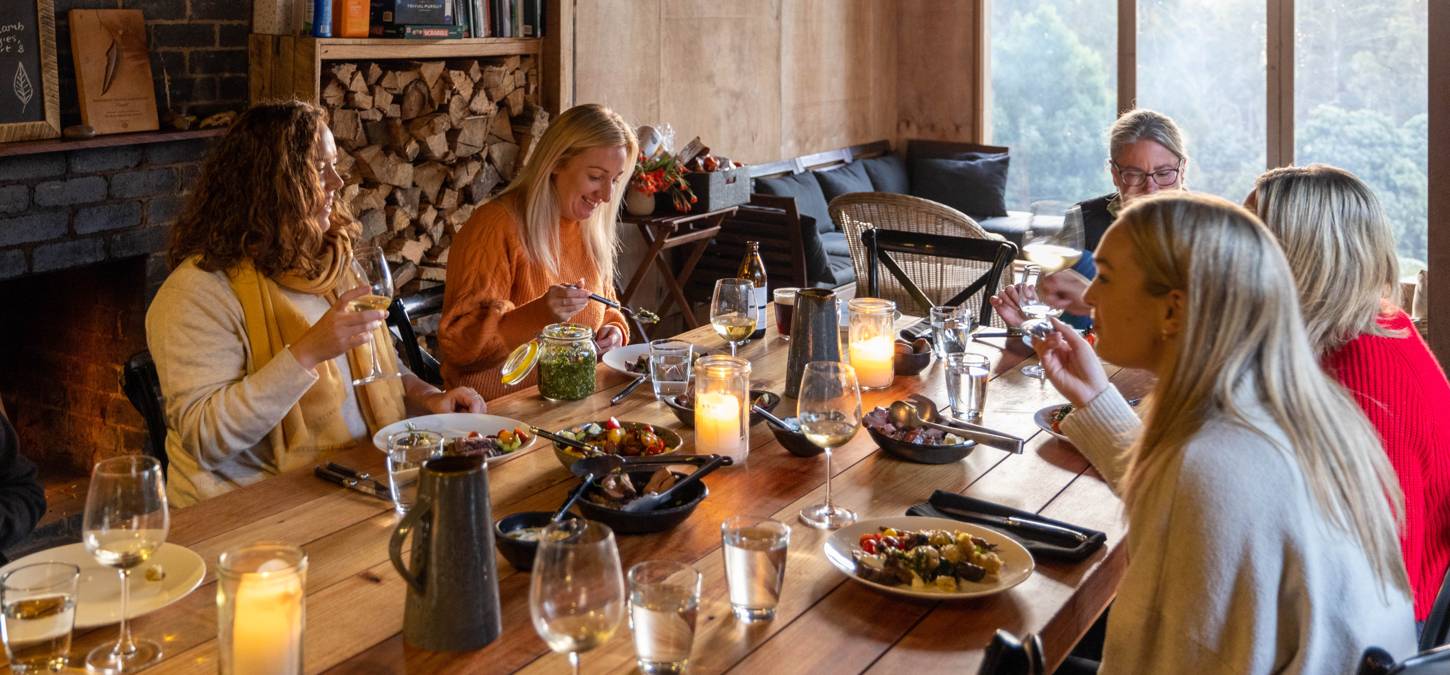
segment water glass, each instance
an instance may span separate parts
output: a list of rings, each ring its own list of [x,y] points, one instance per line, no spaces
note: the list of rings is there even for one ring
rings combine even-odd
[[[990,371],[990,362],[986,356],[973,353],[954,353],[947,356],[945,371],[949,404],[955,417],[973,423],[981,423]]]
[[[0,577],[0,604],[3,608],[3,619],[0,628],[11,671],[18,674],[61,671],[66,665],[74,624],[79,568],[72,564],[56,562],[42,562],[19,567]]]
[[[387,467],[390,491],[398,516],[405,515],[416,500],[420,470],[423,463],[429,459],[442,456],[444,448],[444,437],[437,432],[412,430],[395,433],[388,437]]]
[[[789,340],[796,296],[800,289],[793,287],[778,288],[773,291],[773,297],[775,312],[775,322],[778,334],[784,339]]]
[[[939,359],[945,359],[948,354],[964,352],[971,339],[971,333],[974,327],[974,317],[971,309],[964,305],[959,307],[943,306],[934,306],[929,311],[929,320],[932,332],[934,348]]]
[[[647,675],[681,673],[685,671],[691,651],[698,612],[702,574],[691,565],[670,561],[648,561],[634,565],[627,574],[630,599],[630,626],[633,633],[639,670]]]
[[[649,342],[650,372],[654,393],[657,399],[687,394],[689,385],[693,360],[693,344],[679,340],[669,339],[660,339]]]
[[[722,548],[732,611],[737,618],[746,623],[769,620],[774,618],[785,576],[785,568],[791,528],[783,523],[768,519],[760,520],[747,516],[732,516],[721,523]]]

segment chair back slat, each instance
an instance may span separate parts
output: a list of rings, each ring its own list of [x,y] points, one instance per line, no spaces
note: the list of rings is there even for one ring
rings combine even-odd
[[[148,350],[142,350],[129,357],[123,366],[121,377],[121,387],[130,402],[147,424],[148,439],[142,453],[157,459],[165,476],[169,463],[165,445],[166,429],[163,399],[157,369]]]
[[[412,323],[414,319],[441,313],[443,302],[443,286],[436,286],[409,296],[395,297],[389,307],[387,323],[398,342],[398,346],[411,371],[424,381],[439,387],[443,386],[440,364],[435,357],[423,349]]]
[[[930,306],[940,304],[955,305],[974,304],[981,324],[990,324],[993,316],[989,299],[997,290],[999,282],[1010,269],[1018,248],[1009,241],[914,233],[868,227],[861,232],[864,255],[872,263],[866,268],[867,294],[873,297],[890,297],[884,290],[884,280],[877,267],[885,267],[895,284],[923,314]],[[938,273],[934,280],[935,298],[922,288],[913,272],[897,259],[910,256],[920,263],[919,268],[928,272],[944,269],[958,271],[956,275]],[[949,263],[966,261],[976,264],[975,270],[949,264],[927,264],[929,260]]]

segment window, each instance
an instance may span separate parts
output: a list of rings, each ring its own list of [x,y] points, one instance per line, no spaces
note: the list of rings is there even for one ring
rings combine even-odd
[[[1296,0],[1295,91],[1295,164],[1322,162],[1353,171],[1374,190],[1397,237],[1403,273],[1418,271],[1427,257],[1428,170],[1428,110],[1427,105],[1428,37],[1426,0]]]
[[[1106,168],[1106,130],[1115,117],[1116,81],[1116,3],[1112,0],[1039,0],[1031,2],[1000,0],[990,3],[992,113],[991,142],[1012,148],[1006,199],[1008,209],[1027,210],[1032,202],[1049,199],[1076,202],[1112,191],[1112,183]]]

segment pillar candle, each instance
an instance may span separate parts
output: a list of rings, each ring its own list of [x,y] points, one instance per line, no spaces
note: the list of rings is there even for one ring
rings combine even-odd
[[[267,673],[286,675],[302,673],[303,587],[295,571],[244,574],[235,591],[230,650],[236,674]]]
[[[889,336],[877,336],[852,342],[849,347],[850,362],[856,371],[859,385],[864,388],[883,388],[891,385],[894,375],[894,349],[893,342]]]
[[[698,395],[695,405],[695,428],[696,450],[697,454],[718,454],[730,457],[737,463],[743,461],[748,449],[743,431],[741,401],[738,397],[726,393],[709,392]]]

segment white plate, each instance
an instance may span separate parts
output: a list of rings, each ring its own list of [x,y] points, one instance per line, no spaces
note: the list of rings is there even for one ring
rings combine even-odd
[[[862,521],[834,532],[825,543],[826,558],[838,569],[860,583],[894,594],[930,600],[949,600],[979,597],[999,593],[1019,584],[1031,575],[1035,566],[1032,556],[1021,544],[994,530],[950,519],[913,516],[900,516]],[[895,586],[877,583],[863,579],[856,574],[852,554],[862,534],[875,533],[886,527],[909,530],[934,529],[963,531],[982,538],[997,546],[997,552],[1004,563],[995,580],[979,582],[959,582],[959,592],[945,592],[913,589],[908,586]]]
[[[604,354],[602,359],[605,365],[617,371],[632,375],[640,374],[629,370],[629,366],[638,360],[640,356],[649,354],[649,343],[638,343],[619,347]]]
[[[1034,415],[1034,420],[1039,428],[1060,440],[1064,442],[1071,443],[1070,439],[1064,435],[1053,431],[1051,424],[1051,414],[1055,411],[1070,404],[1058,404],[1045,407],[1037,411]]]
[[[373,443],[379,450],[387,452],[387,438],[395,433],[412,430],[439,432],[445,439],[462,438],[475,431],[484,436],[495,434],[504,429],[527,428],[531,426],[515,419],[495,415],[468,413],[446,413],[422,416],[399,421],[382,428],[373,437]],[[490,462],[514,455],[530,447],[535,442],[535,437],[531,435],[528,441],[512,452],[495,457],[489,458]]]
[[[183,598],[200,585],[206,573],[206,564],[198,554],[180,545],[165,543],[140,567],[134,569],[129,579],[127,618],[131,619],[165,607]],[[120,620],[120,577],[115,569],[100,565],[80,542],[37,552],[12,562],[0,569],[0,575],[21,566],[43,562],[62,562],[74,564],[80,569],[75,628],[84,629],[116,623]],[[146,570],[159,565],[165,576],[161,581],[147,581]]]

